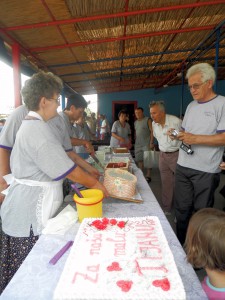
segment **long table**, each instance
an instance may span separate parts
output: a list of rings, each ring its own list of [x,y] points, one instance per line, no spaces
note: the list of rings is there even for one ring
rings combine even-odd
[[[57,263],[54,267],[47,262],[64,246],[67,241],[73,240],[80,225],[78,222],[63,236],[55,235],[42,235],[37,242],[31,251],[2,294],[0,299],[9,300],[19,299],[24,300],[49,300],[53,299],[53,294],[69,253],[68,250]],[[141,170],[137,168],[135,164],[131,164],[133,172],[138,178],[137,188],[140,195],[144,202],[140,204],[109,199],[103,200],[103,215],[107,217],[133,217],[156,216],[159,218],[169,245],[172,252],[187,295],[187,299],[192,300],[208,300],[203,290],[196,274],[191,265],[187,263],[185,253],[176,236],[145,179]]]

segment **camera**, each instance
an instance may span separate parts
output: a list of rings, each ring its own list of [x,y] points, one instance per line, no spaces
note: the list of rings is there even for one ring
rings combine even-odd
[[[178,131],[174,129],[174,130],[171,131],[171,135],[175,137],[180,133]]]
[[[182,145],[181,143],[180,148],[184,151],[189,155],[192,155],[194,152],[191,147],[191,146],[182,142]],[[179,131],[178,131],[174,129],[174,130],[171,131],[171,135],[175,137],[179,134]]]
[[[192,155],[194,152],[191,148],[191,146],[184,143],[183,142],[180,146],[181,149],[185,151],[188,155]]]

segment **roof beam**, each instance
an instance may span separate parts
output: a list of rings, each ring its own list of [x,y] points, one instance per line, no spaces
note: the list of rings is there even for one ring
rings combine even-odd
[[[75,80],[67,81],[68,84],[78,83],[85,82],[89,82],[87,81],[93,82],[101,80],[109,80],[119,78],[133,77],[137,76],[139,78],[141,76],[146,76],[150,74],[151,76],[151,72],[147,71],[145,72],[128,74],[124,74],[112,76],[109,76],[96,78],[85,80]],[[152,73],[156,74],[160,74],[160,75],[168,73],[172,71],[172,69],[168,69],[166,70],[155,71]],[[147,79],[145,78],[143,77],[143,79]]]
[[[180,5],[176,5],[161,7],[147,9],[143,10],[124,12],[117,13],[104,15],[99,15],[86,17],[76,18],[46,22],[31,24],[15,26],[1,28],[7,31],[12,31],[30,29],[45,27],[60,25],[72,24],[77,23],[91,21],[107,19],[113,18],[126,17],[138,15],[143,14],[148,14],[167,11],[184,9],[195,8],[214,5],[223,4],[225,4],[225,0],[212,0],[212,1],[184,4]]]
[[[100,70],[102,69],[92,71],[75,73],[65,73],[59,76],[62,78],[68,76],[81,76],[85,74],[87,75],[94,74],[110,72],[117,72],[132,69],[136,69],[162,66],[169,65],[178,64],[182,62],[182,60],[175,60],[173,61],[168,61],[162,62],[156,63],[158,62],[147,64],[137,65],[133,65],[124,67],[120,67],[105,69]],[[205,58],[199,58],[198,61],[208,61],[213,60],[216,58],[214,57],[207,57]],[[225,56],[221,57],[219,58],[221,59],[225,59]],[[188,59],[187,62],[191,61],[191,59]]]
[[[191,49],[184,49],[172,50],[156,52],[136,54],[137,55],[130,55],[122,57],[123,56],[116,57],[112,57],[100,59],[91,60],[87,61],[82,61],[69,63],[61,64],[48,65],[49,67],[56,68],[71,66],[75,66],[81,64],[89,64],[93,63],[106,62],[115,60],[130,59],[134,59],[144,57],[149,57],[164,54],[170,54],[186,52],[191,52],[195,49],[193,48],[189,48]],[[225,45],[223,46],[224,48],[225,46]]]
[[[51,19],[55,21],[54,15],[52,13],[48,5],[45,0],[41,0],[42,3],[48,14]],[[67,39],[59,25],[56,26],[56,27],[58,31],[65,43],[68,43]],[[77,57],[73,50],[70,47],[69,50],[71,54],[74,58],[77,62],[78,61]],[[78,66],[80,70],[81,70],[83,74],[84,72],[82,65],[80,65]]]
[[[189,32],[200,31],[212,30],[218,25],[216,24],[212,25],[196,27],[179,29],[152,32],[143,34],[139,34],[126,36],[122,36],[113,38],[100,39],[87,41],[83,41],[74,43],[59,45],[50,46],[42,47],[30,48],[29,51],[34,52],[42,52],[59,49],[63,49],[73,47],[78,47],[88,45],[98,44],[105,43],[135,39],[141,38],[145,38],[155,36],[167,35],[174,34]]]
[[[152,76],[147,79],[141,79],[139,78],[131,80],[116,81],[112,81],[107,83],[95,83],[94,87],[95,89],[104,88],[109,88],[115,86],[129,86],[135,84],[139,84],[139,85],[143,83],[143,80],[146,80],[146,84],[149,84],[157,79],[159,80],[164,77],[161,75],[162,76],[158,75],[160,76]],[[81,88],[78,86],[76,86],[76,88]]]
[[[190,62],[191,56],[193,56],[197,50],[198,51],[211,37],[213,37],[217,31],[224,27],[225,23],[225,20],[223,20],[220,24],[216,26],[214,30],[195,48],[192,53],[189,54],[180,64],[176,66],[174,70],[171,71],[165,79],[160,84],[155,87],[155,89],[159,89],[160,88],[165,84],[168,84],[166,83],[171,82],[178,72],[183,72],[183,69],[187,68],[187,64]],[[209,50],[211,49],[213,44],[207,49]],[[192,59],[195,59],[195,56],[194,58]],[[207,52],[206,50],[205,52]],[[214,39],[215,41],[215,38]],[[221,38],[220,39],[221,41]],[[197,55],[196,57],[197,58]]]

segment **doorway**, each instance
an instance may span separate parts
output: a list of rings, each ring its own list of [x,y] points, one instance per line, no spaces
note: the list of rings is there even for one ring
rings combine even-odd
[[[129,117],[129,122],[128,122],[131,128],[132,144],[134,144],[134,130],[135,114],[135,110],[137,107],[137,101],[113,101],[112,103],[113,121],[114,123],[117,119],[118,121],[118,114],[121,110],[125,110],[128,113]]]

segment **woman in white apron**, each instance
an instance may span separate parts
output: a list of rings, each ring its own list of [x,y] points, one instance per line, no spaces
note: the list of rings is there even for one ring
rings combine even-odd
[[[0,255],[0,295],[10,280],[32,248],[45,226],[48,219],[54,216],[62,203],[63,199],[62,186],[62,180],[66,178],[90,188],[96,188],[101,189],[107,196],[107,192],[102,184],[97,179],[85,172],[79,167],[68,157],[60,143],[55,137],[46,122],[57,114],[57,109],[59,104],[58,99],[59,94],[62,88],[62,83],[60,79],[51,73],[40,72],[32,76],[32,78],[26,81],[25,85],[22,90],[23,99],[29,111],[17,134],[15,143],[11,154],[10,161],[11,168],[14,180],[10,187],[9,191],[1,207],[2,229],[2,247]]]

